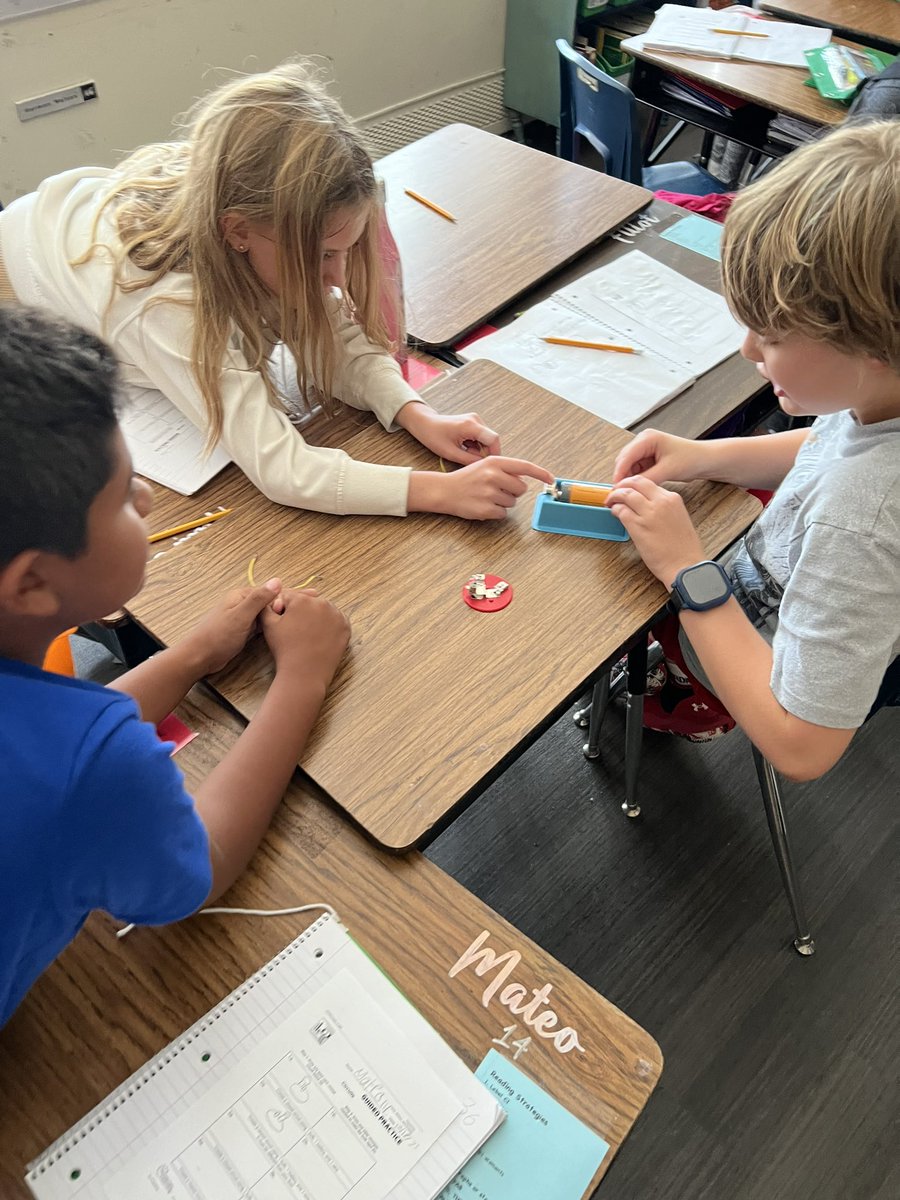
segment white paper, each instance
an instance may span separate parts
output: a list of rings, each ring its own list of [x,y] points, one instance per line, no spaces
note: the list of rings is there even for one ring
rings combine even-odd
[[[325,916],[134,1075],[30,1165],[27,1181],[37,1200],[98,1200],[108,1194],[109,1181],[180,1124],[183,1117],[227,1076],[236,1071],[257,1046],[283,1026],[330,980],[347,971],[403,1034],[406,1044],[425,1060],[454,1096],[458,1113],[438,1139],[393,1190],[392,1200],[425,1200],[436,1195],[503,1120],[503,1110],[447,1044],[352,939],[337,919]],[[119,1191],[114,1200],[131,1200],[131,1192]]]
[[[398,1027],[346,969],[323,987],[214,1086],[171,1128],[106,1185],[108,1200],[159,1200],[239,1200],[250,1195],[256,1200],[382,1200],[413,1167],[458,1114],[461,1107],[440,1077],[406,1041]]]
[[[232,460],[219,446],[208,455],[204,453],[205,436],[166,397],[156,390],[130,387],[126,389],[127,400],[120,415],[120,425],[136,472],[183,495],[192,495],[227,465]]]
[[[488,358],[623,429],[633,425],[740,348],[744,332],[731,315],[723,298],[639,251],[632,251],[610,264],[588,274],[531,309],[509,325],[459,351],[464,359]],[[547,336],[625,345],[642,351],[636,355],[551,345],[541,340]]]
[[[808,64],[802,51],[827,45],[831,39],[831,29],[779,21],[761,21],[740,11],[686,8],[680,5],[666,4],[659,9],[650,28],[638,38],[629,40],[635,47],[720,58],[729,58],[806,68]],[[765,37],[734,37],[712,31],[720,29],[766,34]]]

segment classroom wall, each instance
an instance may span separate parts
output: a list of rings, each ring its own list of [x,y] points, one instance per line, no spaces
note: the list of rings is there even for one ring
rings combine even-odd
[[[45,176],[76,165],[109,165],[135,145],[168,137],[173,116],[221,78],[211,67],[261,71],[294,52],[322,56],[336,82],[332,89],[352,116],[359,119],[430,97],[502,68],[506,0],[87,0],[74,6],[0,22],[0,202],[31,190]],[[98,99],[21,124],[14,102],[88,80],[97,83]]]

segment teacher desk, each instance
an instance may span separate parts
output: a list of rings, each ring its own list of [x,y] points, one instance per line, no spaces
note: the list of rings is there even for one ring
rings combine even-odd
[[[509,1043],[534,1033],[486,990],[509,962],[477,975],[473,964],[450,976],[449,971],[480,936],[495,955],[513,954],[510,980],[530,991],[551,984],[548,1003],[563,1025],[575,1029],[583,1049],[561,1054],[550,1039],[534,1035],[515,1064],[611,1147],[584,1195],[592,1193],[651,1094],[663,1065],[658,1045],[643,1029],[420,854],[400,858],[379,852],[296,776],[257,854],[223,901],[232,907],[279,908],[323,901],[335,908],[351,933],[472,1070],[492,1047],[509,1058],[518,1052]],[[23,1179],[25,1164],[296,937],[318,914],[278,917],[202,916],[160,929],[140,928],[118,941],[112,919],[95,913],[74,942],[38,981],[0,1035],[0,1196],[5,1200],[24,1200],[29,1194]],[[242,724],[200,689],[195,689],[178,713],[198,735],[175,759],[194,789],[235,742]]]
[[[451,345],[514,298],[606,236],[651,201],[651,192],[482,130],[454,123],[378,160],[375,171],[385,181],[388,219],[401,256],[408,336],[421,343],[437,347]],[[409,188],[453,215],[452,222],[406,194]]]
[[[221,592],[245,582],[248,559],[257,555],[256,579],[279,576],[290,586],[318,573],[316,585],[351,618],[352,641],[305,751],[301,766],[376,841],[399,852],[426,840],[505,769],[661,611],[668,593],[646,570],[632,545],[535,532],[531,525],[535,485],[503,522],[473,522],[429,514],[397,518],[325,515],[278,506],[268,501],[232,466],[191,499],[165,494],[152,528],[171,526],[222,505],[234,509],[226,519],[155,548],[144,589],[126,608],[156,640],[169,645],[187,632]],[[617,454],[631,436],[492,363],[475,362],[434,383],[425,394],[439,412],[475,411],[502,436],[505,453],[533,460],[564,478],[608,480]],[[759,511],[758,501],[736,488],[696,482],[682,488],[708,557],[718,554],[748,526]],[[437,459],[403,432],[389,436],[367,416],[351,414],[363,421],[340,438],[330,429],[326,440],[360,459],[437,470]],[[218,693],[248,720],[257,710],[272,678],[272,660],[259,638],[211,682]],[[501,611],[483,614],[466,607],[460,592],[475,572],[498,574],[513,587],[513,602]]]

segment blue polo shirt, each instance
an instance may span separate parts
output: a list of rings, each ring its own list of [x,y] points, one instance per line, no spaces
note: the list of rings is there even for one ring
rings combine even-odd
[[[100,908],[126,923],[163,924],[186,917],[204,902],[212,885],[208,838],[178,771],[152,725],[142,722],[134,700],[90,682],[61,677],[16,661],[0,658],[0,1027],[8,1019],[32,983],[74,937],[91,911]]]

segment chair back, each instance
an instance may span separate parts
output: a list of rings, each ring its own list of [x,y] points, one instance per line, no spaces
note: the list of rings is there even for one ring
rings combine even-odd
[[[602,157],[607,174],[638,185],[642,183],[640,141],[635,98],[629,89],[591,63],[576,51],[563,39],[558,39],[555,44],[559,53],[561,107],[559,153],[561,158],[576,162],[576,135],[584,137]]]

